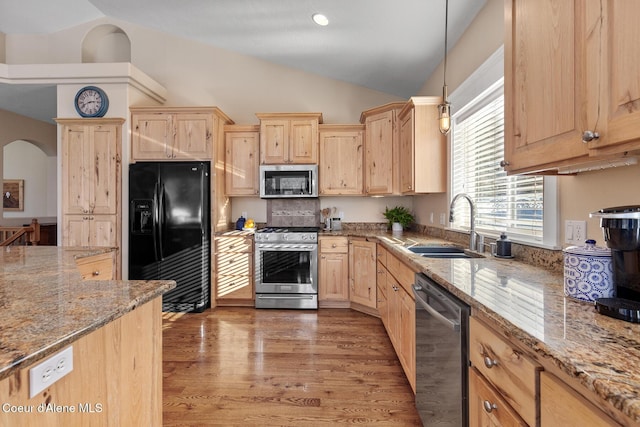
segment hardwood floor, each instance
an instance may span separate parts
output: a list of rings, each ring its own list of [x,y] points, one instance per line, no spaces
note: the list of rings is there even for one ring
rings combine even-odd
[[[348,309],[296,310],[258,310],[251,308],[218,308],[204,313],[184,314],[166,313],[163,325],[163,417],[165,426],[316,426],[346,424],[373,426],[422,426],[414,404],[414,396],[380,320]]]

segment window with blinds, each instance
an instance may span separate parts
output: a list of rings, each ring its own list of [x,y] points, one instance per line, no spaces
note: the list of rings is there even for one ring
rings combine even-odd
[[[453,116],[453,123],[451,139],[451,160],[452,164],[451,185],[451,198],[459,193],[466,193],[474,200],[476,207],[475,219],[476,231],[497,234],[504,231],[511,237],[517,236],[526,240],[540,241],[543,237],[543,178],[538,176],[508,176],[499,163],[504,159],[504,111],[503,78],[498,82],[461,108]],[[470,210],[467,202],[459,199],[456,203],[453,228],[468,230]]]

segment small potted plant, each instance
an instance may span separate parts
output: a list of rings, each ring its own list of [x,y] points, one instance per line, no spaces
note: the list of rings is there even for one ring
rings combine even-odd
[[[403,228],[407,228],[410,224],[414,222],[414,217],[411,213],[406,207],[402,206],[397,206],[391,209],[385,206],[384,217],[388,220],[389,226],[393,232],[402,232]]]

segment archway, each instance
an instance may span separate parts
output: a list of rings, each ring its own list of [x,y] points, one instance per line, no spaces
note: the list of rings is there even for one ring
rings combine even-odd
[[[130,40],[126,33],[120,28],[114,25],[108,24],[104,24],[96,27],[89,31],[85,37],[82,44],[82,63],[89,63],[131,62],[131,45]]]

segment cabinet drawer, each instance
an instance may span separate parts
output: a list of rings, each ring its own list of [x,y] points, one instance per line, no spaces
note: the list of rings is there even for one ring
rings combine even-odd
[[[494,426],[519,426],[526,427],[526,424],[510,406],[500,395],[478,372],[475,368],[469,367],[469,427]]]
[[[225,252],[252,252],[252,239],[244,237],[221,237],[216,239],[216,253]]]
[[[537,388],[538,372],[542,368],[512,345],[505,339],[476,319],[471,316],[470,321],[470,362],[497,390],[500,390],[503,397],[518,413],[531,426],[537,425],[538,403]]]
[[[337,237],[321,236],[319,240],[319,249],[321,253],[348,253],[348,239],[345,237]]]
[[[386,267],[387,265],[387,255],[388,251],[381,245],[378,245],[377,250],[377,259],[382,265]]]
[[[114,256],[112,252],[102,254],[78,258],[76,260],[77,267],[81,275],[84,280],[112,280],[114,271]]]
[[[217,299],[234,298],[250,299],[253,298],[253,293],[252,280],[251,276],[245,275],[217,275]]]
[[[414,284],[415,278],[415,272],[412,270],[401,261],[389,252],[387,255],[387,268],[389,272],[393,275],[402,287],[411,295],[413,295],[411,288],[411,285]]]
[[[252,274],[251,267],[252,253],[218,253],[216,256],[216,271],[218,275],[239,275],[248,276]]]
[[[591,427],[603,427],[615,425],[617,424],[599,409],[574,391],[560,380],[549,373],[545,372],[541,372],[540,376],[541,402],[541,427],[548,427],[554,426],[577,427],[587,426]]]

